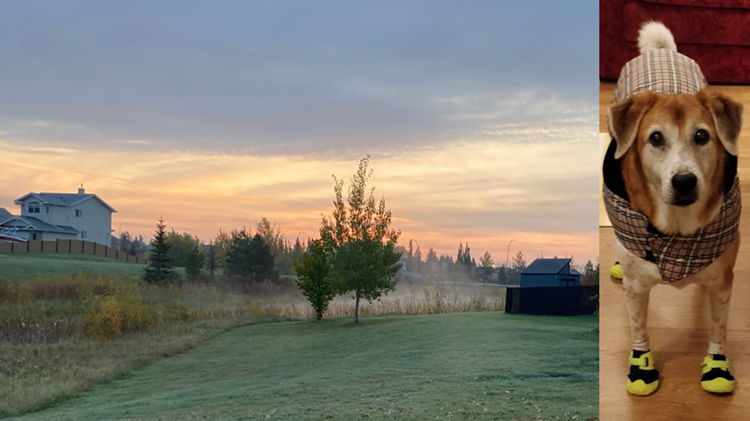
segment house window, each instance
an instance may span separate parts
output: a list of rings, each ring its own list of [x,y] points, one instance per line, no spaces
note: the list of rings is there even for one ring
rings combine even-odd
[[[36,214],[40,213],[40,204],[36,202],[30,202],[27,207],[29,215],[30,214]]]
[[[46,205],[48,206],[45,206],[45,212],[46,214],[50,214],[50,206]]]
[[[82,239],[86,239],[87,237],[87,232],[85,231],[81,231],[81,237]]]
[[[83,211],[79,209],[76,209],[75,216],[78,217],[82,217],[83,215]]]
[[[32,240],[37,240],[37,233],[32,233]]]

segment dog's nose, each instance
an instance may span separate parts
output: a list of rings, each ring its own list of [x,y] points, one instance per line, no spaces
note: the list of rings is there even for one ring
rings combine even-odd
[[[680,173],[673,176],[671,183],[675,191],[680,194],[688,194],[692,193],[695,189],[697,185],[697,177],[692,173]]]

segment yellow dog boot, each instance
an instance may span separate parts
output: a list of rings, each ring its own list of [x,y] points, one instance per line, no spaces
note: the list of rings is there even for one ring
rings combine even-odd
[[[730,374],[728,361],[724,355],[716,354],[709,354],[704,359],[701,365],[703,374],[701,380],[701,387],[708,392],[721,394],[726,393],[731,393],[734,389],[734,377]]]
[[[655,362],[653,353],[650,350],[646,352],[642,351],[632,350],[628,360],[630,367],[630,371],[627,380],[627,391],[631,394],[638,396],[647,396],[652,394],[658,389],[659,383],[659,372],[655,368]]]

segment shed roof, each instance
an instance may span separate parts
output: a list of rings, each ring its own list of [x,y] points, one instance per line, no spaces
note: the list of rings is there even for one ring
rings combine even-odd
[[[549,258],[540,258],[531,263],[521,274],[555,274],[560,273],[565,270],[565,274],[568,274],[567,269],[571,259]]]

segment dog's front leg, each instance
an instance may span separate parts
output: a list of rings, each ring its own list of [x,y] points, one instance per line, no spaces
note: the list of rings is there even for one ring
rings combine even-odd
[[[627,309],[628,309],[630,325],[632,346],[633,350],[646,352],[650,350],[649,338],[647,330],[648,311],[650,292],[654,284],[639,281],[625,276],[623,280],[623,287],[625,292]]]
[[[647,330],[648,310],[650,292],[654,284],[651,282],[630,278],[626,275],[623,280],[623,286],[626,297],[626,302],[629,314],[632,346],[632,350],[628,360],[630,368],[627,380],[627,389],[629,393],[640,396],[646,396],[652,394],[658,389],[659,381],[659,372],[655,368],[654,354],[650,350],[649,338]]]
[[[727,323],[733,280],[733,270],[730,269],[724,272],[717,282],[709,286],[709,295],[711,314],[708,353],[723,355],[725,350]]]
[[[703,374],[701,380],[701,385],[704,390],[714,393],[731,393],[734,388],[734,379],[729,370],[729,362],[724,354],[726,339],[727,322],[733,282],[733,270],[729,269],[713,283],[708,286],[711,311],[711,317],[709,337],[708,354],[704,359],[701,366]]]

